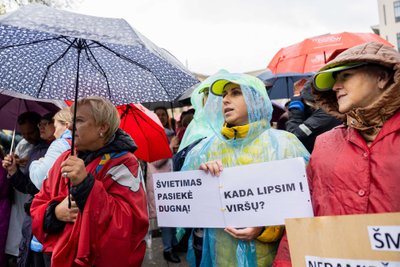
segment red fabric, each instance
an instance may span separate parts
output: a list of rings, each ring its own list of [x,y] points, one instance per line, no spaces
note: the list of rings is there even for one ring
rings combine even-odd
[[[143,239],[148,229],[148,219],[146,199],[142,184],[136,192],[127,187],[115,182],[107,172],[112,166],[125,165],[135,177],[138,177],[138,162],[131,153],[107,161],[98,173],[94,171],[99,164],[100,158],[93,161],[86,168],[95,178],[95,182],[84,208],[83,214],[79,213],[75,223],[67,223],[62,233],[50,235],[43,231],[43,220],[47,206],[54,201],[62,201],[68,194],[67,179],[61,176],[60,164],[70,155],[69,151],[61,155],[49,172],[48,178],[44,182],[41,190],[34,198],[31,209],[33,233],[43,245],[45,252],[52,252],[52,267],[59,267],[94,266],[98,267],[113,266],[141,266],[145,252],[145,243]]]
[[[135,156],[147,162],[152,162],[161,159],[173,157],[169,145],[168,140],[163,127],[156,114],[139,104],[131,104],[117,107],[119,113],[121,118],[120,128],[127,132],[135,142],[138,148],[135,152]]]
[[[280,242],[279,248],[273,263],[273,267],[290,267],[292,266],[291,261],[289,249],[289,246],[286,231],[285,232]]]
[[[308,38],[299,43],[280,49],[268,65],[268,68],[274,73],[282,73],[289,72],[304,73],[317,71],[329,61],[330,59],[346,49],[362,43],[373,41],[393,47],[394,46],[387,41],[374,33],[359,33],[341,32],[343,33],[329,34]]]
[[[315,145],[307,171],[315,216],[326,216],[391,212],[400,212],[400,192],[399,188],[400,178],[399,164],[400,160],[400,110],[395,115],[386,122],[373,143],[369,147],[359,133],[352,128],[338,127],[317,137]],[[286,266],[281,263],[290,264],[290,257],[286,235],[281,242],[276,259],[278,266]]]
[[[186,127],[179,127],[178,129],[177,127],[176,134],[176,135],[179,139],[181,141],[183,137],[186,130]]]

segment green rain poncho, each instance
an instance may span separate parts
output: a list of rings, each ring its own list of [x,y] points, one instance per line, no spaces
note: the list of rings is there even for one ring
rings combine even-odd
[[[224,168],[241,165],[298,157],[303,157],[308,163],[309,153],[301,143],[293,134],[271,128],[270,121],[272,114],[272,105],[262,81],[252,76],[241,74],[224,73],[212,76],[210,81],[213,87],[219,80],[226,80],[240,85],[248,109],[249,129],[247,135],[243,138],[235,138],[227,139],[221,133],[221,129],[224,123],[222,108],[222,97],[210,94],[203,111],[210,128],[214,134],[203,140],[188,153],[182,170],[198,170],[201,163],[213,160],[221,160]],[[272,242],[262,242],[258,240],[244,241],[233,238],[222,229],[206,228],[204,232],[203,247],[201,266],[205,267],[212,266],[271,266],[280,240]],[[188,258],[191,266],[195,266],[193,251],[189,251]]]

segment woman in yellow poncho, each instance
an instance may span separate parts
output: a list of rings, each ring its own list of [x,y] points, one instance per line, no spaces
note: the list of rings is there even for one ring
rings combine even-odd
[[[272,105],[262,81],[252,76],[243,74],[221,73],[212,77],[209,98],[204,108],[205,116],[208,120],[210,128],[214,131],[213,135],[203,140],[188,153],[182,170],[188,170],[201,169],[218,176],[224,167],[229,167],[296,157],[303,157],[308,162],[309,153],[295,136],[287,132],[270,128],[270,121],[272,114]],[[262,226],[237,229],[230,227],[223,229],[204,228],[202,256],[200,266],[271,266],[283,231],[283,226]],[[191,266],[196,266],[193,255],[189,251],[188,258]]]

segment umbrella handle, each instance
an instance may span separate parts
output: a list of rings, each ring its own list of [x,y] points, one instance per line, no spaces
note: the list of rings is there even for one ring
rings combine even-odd
[[[71,199],[70,195],[71,185],[70,179],[68,179],[68,209],[71,209]]]
[[[82,44],[83,44],[81,39],[76,40],[78,44],[77,55],[77,66],[76,81],[75,86],[74,105],[73,116],[72,133],[71,154],[72,155],[76,154],[75,153],[75,146],[74,141],[75,143],[76,119],[78,101],[78,97],[79,79],[80,63],[80,59],[82,48]],[[68,207],[70,210],[71,206],[71,196],[70,198],[71,184],[70,179],[68,179]]]
[[[15,141],[15,130],[16,132],[15,128],[12,135],[12,138],[10,150],[9,154],[12,155],[13,153],[13,148]]]

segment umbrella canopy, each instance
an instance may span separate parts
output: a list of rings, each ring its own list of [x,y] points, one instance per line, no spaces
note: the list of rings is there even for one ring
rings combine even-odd
[[[313,72],[305,73],[294,73],[292,72],[275,74],[268,70],[256,76],[263,81],[266,85],[267,91],[270,99],[276,99],[291,98],[293,95],[293,91],[294,83],[299,80],[305,78],[311,78],[314,74]]]
[[[67,106],[64,101],[38,99],[10,91],[4,90],[0,90],[0,114],[1,118],[0,123],[0,129],[14,130],[16,127],[18,132],[17,118],[20,114],[29,111],[33,111],[43,115],[50,112],[56,112],[61,109]]]
[[[0,20],[0,88],[11,90],[38,98],[51,99],[73,99],[90,95],[98,95],[109,99],[116,105],[141,102],[172,101],[188,88],[198,82],[190,72],[184,68],[182,64],[164,49],[159,48],[122,19],[104,18],[77,14],[40,5],[34,4],[25,6],[11,13]]]
[[[197,82],[193,75],[187,70],[171,54],[155,45],[122,19],[105,18],[83,15],[34,4],[25,6],[3,17],[0,21],[0,89],[6,89],[39,98],[48,99],[61,99],[65,100],[74,99],[76,104],[78,98],[93,95],[101,96],[107,98],[116,105],[142,102],[171,101]],[[71,151],[74,153],[75,126],[73,128]],[[76,107],[73,114],[76,118]]]
[[[341,32],[343,33],[329,34],[308,38],[303,41],[287,47],[281,48],[268,65],[268,68],[274,73],[282,73],[289,72],[304,73],[317,71],[334,56],[347,49],[356,45],[372,41],[382,43],[386,45],[394,46],[387,41],[374,33],[361,33]]]
[[[150,162],[161,159],[172,157],[172,153],[169,147],[168,140],[163,127],[159,119],[155,113],[147,109],[143,106],[139,104],[131,104],[117,107],[121,119],[120,128],[121,128],[131,135],[138,147],[134,154],[139,158],[145,161]]]

